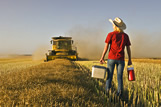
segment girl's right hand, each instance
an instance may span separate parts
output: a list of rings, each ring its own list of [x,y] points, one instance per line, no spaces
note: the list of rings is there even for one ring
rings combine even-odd
[[[105,59],[100,59],[100,64],[104,64],[107,63],[103,60]]]

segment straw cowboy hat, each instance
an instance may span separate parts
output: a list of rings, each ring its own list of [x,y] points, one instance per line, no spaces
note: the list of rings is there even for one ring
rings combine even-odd
[[[126,26],[122,19],[121,19],[117,17],[113,20],[111,19],[108,20],[113,24],[117,26],[117,27],[123,30],[127,29],[126,28]]]

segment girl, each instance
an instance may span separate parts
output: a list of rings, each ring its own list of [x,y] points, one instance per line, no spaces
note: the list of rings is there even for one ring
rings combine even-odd
[[[127,29],[125,24],[120,18],[116,17],[114,20],[110,19],[108,20],[112,23],[114,31],[109,33],[106,38],[105,43],[104,52],[103,50],[102,56],[100,60],[101,65],[102,64],[105,63],[104,58],[106,53],[109,47],[108,61],[108,63],[107,65],[109,69],[109,77],[106,81],[106,87],[105,87],[107,94],[111,87],[111,83],[113,76],[113,74],[115,66],[116,66],[117,70],[118,89],[117,94],[119,96],[121,96],[123,91],[123,81],[122,76],[123,78],[123,72],[125,64],[124,58],[125,60],[124,54],[124,50],[126,46],[128,57],[128,65],[130,65],[132,64],[131,57],[131,52],[130,47],[131,43],[130,42],[129,37],[123,30]],[[109,44],[110,45],[110,49],[109,46]]]

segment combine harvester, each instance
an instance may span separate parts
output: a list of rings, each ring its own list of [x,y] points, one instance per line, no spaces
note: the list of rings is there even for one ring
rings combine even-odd
[[[45,62],[59,58],[65,58],[71,60],[78,60],[78,57],[77,48],[73,46],[73,42],[72,37],[64,37],[60,36],[58,37],[52,37],[51,43],[52,45],[52,50],[48,50],[49,52],[49,54],[46,53],[46,58]]]

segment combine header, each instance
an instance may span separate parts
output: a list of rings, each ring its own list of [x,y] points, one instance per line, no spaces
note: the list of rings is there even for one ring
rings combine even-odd
[[[76,47],[73,47],[73,42],[72,37],[64,37],[60,36],[58,37],[52,37],[51,43],[52,45],[52,50],[48,50],[49,52],[49,54],[46,54],[46,59],[45,61],[53,60],[57,58],[65,58],[71,60],[76,60],[78,59],[78,55]]]

